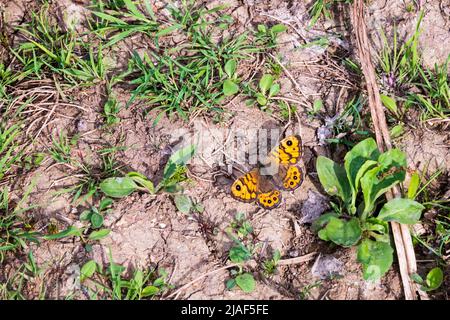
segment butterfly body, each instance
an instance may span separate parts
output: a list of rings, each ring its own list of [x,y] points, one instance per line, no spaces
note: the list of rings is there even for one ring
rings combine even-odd
[[[296,165],[301,155],[301,139],[298,135],[289,136],[282,140],[278,146],[271,151],[266,159],[258,167],[253,169],[236,179],[231,187],[231,195],[236,199],[245,202],[255,202],[264,209],[274,209],[280,205],[282,198],[281,190],[286,190],[291,191],[297,189],[303,181],[303,173],[300,167]]]

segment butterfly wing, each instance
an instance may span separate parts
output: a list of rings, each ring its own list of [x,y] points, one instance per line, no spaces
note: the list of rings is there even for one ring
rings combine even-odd
[[[236,199],[245,202],[250,202],[254,201],[257,197],[259,180],[260,176],[259,175],[259,170],[254,169],[241,176],[235,180],[231,187],[231,195]]]
[[[302,152],[302,146],[301,137],[297,135],[291,135],[280,141],[279,145],[270,152],[269,157],[270,161],[280,164],[296,164],[301,156]]]
[[[281,194],[271,180],[267,177],[259,175],[259,169],[255,168],[237,179],[231,186],[231,193],[234,198],[244,202],[251,202],[255,201],[261,207],[269,210],[277,207],[281,202],[282,197]]]
[[[275,175],[273,175],[274,184],[281,189],[291,191],[296,189],[301,186],[301,185],[304,180],[304,175],[302,169],[296,165],[292,165],[280,164],[278,171]]]
[[[251,202],[255,201],[262,208],[271,210],[279,206],[283,197],[278,189],[290,190],[294,190],[300,186],[304,179],[302,169],[295,165],[298,161],[301,155],[301,136],[293,135],[287,137],[281,141],[279,145],[271,151],[267,159],[266,165],[273,167],[274,163],[278,167],[275,173],[271,173],[262,175],[260,169],[262,168],[256,168],[238,178],[231,186],[231,194],[236,199],[245,202]]]
[[[281,192],[275,189],[271,191],[263,193],[259,193],[257,196],[257,204],[262,208],[270,210],[275,208],[279,206],[281,202],[282,198]]]
[[[294,190],[300,186],[305,178],[300,167],[295,164],[297,164],[302,153],[301,137],[297,135],[291,135],[280,141],[279,145],[271,151],[266,161],[265,167],[261,169],[262,175],[270,175],[276,187],[283,190]]]

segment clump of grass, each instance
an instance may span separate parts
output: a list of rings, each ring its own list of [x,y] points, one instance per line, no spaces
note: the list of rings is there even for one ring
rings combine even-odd
[[[32,12],[30,22],[18,27],[20,34],[24,41],[15,49],[11,49],[12,53],[23,66],[23,72],[30,76],[34,73],[34,77],[41,79],[52,74],[56,74],[60,76],[65,80],[74,85],[82,83],[87,84],[91,84],[99,80],[104,80],[105,72],[101,45],[96,51],[92,45],[88,46],[83,43],[86,39],[83,40],[74,30],[66,27],[64,29],[59,24],[52,20],[49,11],[49,6],[46,2],[38,13]]]
[[[109,265],[103,268],[93,260],[86,262],[81,269],[81,275],[80,279],[89,299],[93,300],[102,299],[127,300],[131,300],[152,299],[156,298],[169,289],[174,287],[168,283],[168,273],[162,268],[158,269],[150,268],[144,270],[140,269],[134,270],[133,276],[129,277],[124,276],[126,269],[124,266],[114,263],[112,259],[112,255],[110,250],[109,255]]]
[[[27,242],[38,242],[37,233],[32,231],[27,221],[23,218],[23,213],[31,209],[31,207],[23,207],[22,204],[28,197],[31,188],[24,194],[20,202],[15,205],[13,205],[9,197],[9,192],[6,187],[0,191],[0,263],[4,258],[4,254],[9,251],[14,251],[26,247]]]
[[[448,67],[448,63],[450,59],[450,54],[443,65],[439,66],[436,63],[434,70],[426,69],[419,69],[419,76],[416,85],[421,91],[418,93],[411,93],[408,95],[407,106],[410,107],[415,105],[420,107],[423,111],[421,116],[422,120],[425,120],[433,118],[447,119],[450,115],[450,94],[448,72],[447,74]]]
[[[133,93],[132,101],[138,96],[146,99],[154,109],[162,110],[156,119],[156,123],[163,114],[172,115],[176,112],[182,119],[187,120],[189,114],[198,111],[221,111],[220,104],[224,99],[223,89],[227,76],[224,71],[226,63],[233,60],[239,62],[244,58],[246,53],[257,49],[250,45],[245,34],[235,38],[226,38],[218,43],[214,43],[209,36],[205,36],[198,34],[196,38],[197,43],[193,43],[184,48],[179,47],[174,50],[167,50],[161,55],[152,54],[141,57],[135,52],[131,61],[130,68],[137,75],[131,82],[137,86]]]
[[[4,177],[6,173],[10,170],[12,166],[20,160],[20,152],[16,152],[18,148],[16,140],[21,131],[19,125],[14,125],[8,126],[0,124],[0,179]]]
[[[74,165],[77,170],[75,176],[77,180],[73,185],[57,192],[57,194],[68,193],[73,194],[73,202],[83,203],[92,197],[97,196],[100,184],[104,179],[111,177],[116,176],[118,172],[119,166],[113,155],[101,156],[101,164],[100,166],[89,164],[84,161],[74,160]]]
[[[394,27],[393,36],[393,40],[389,40],[382,29],[380,33],[383,42],[383,46],[381,52],[378,57],[379,65],[378,70],[383,82],[385,88],[391,91],[401,90],[405,88],[405,85],[417,78],[421,65],[421,57],[418,48],[418,44],[420,32],[420,24],[424,14],[422,12],[417,22],[414,34],[408,39],[404,43],[400,44],[398,38],[398,32],[396,27]]]
[[[94,18],[89,21],[90,27],[101,39],[106,40],[105,46],[109,47],[137,33],[140,33],[152,36],[158,31],[159,25],[154,14],[151,2],[148,0],[143,1],[145,9],[141,10],[132,0],[117,0],[104,2],[100,0],[94,5],[95,9],[92,11]]]
[[[65,132],[61,131],[57,137],[52,137],[52,146],[49,150],[51,157],[58,163],[71,163],[71,150],[73,145],[76,144],[77,135],[70,139],[68,138]]]
[[[420,119],[424,121],[435,118],[446,119],[450,113],[450,95],[448,74],[447,69],[450,56],[447,59],[446,63],[440,66],[436,64],[434,70],[424,67],[421,54],[418,48],[418,44],[420,32],[420,26],[423,16],[423,12],[421,12],[418,19],[414,34],[402,44],[399,43],[397,30],[394,28],[393,38],[390,42],[382,30],[381,34],[383,41],[383,47],[378,58],[379,64],[378,69],[378,73],[381,79],[382,87],[387,93],[383,98],[383,102],[386,107],[397,120],[401,120],[409,109],[416,108],[420,111]]]
[[[428,178],[423,173],[420,177],[416,172],[414,177],[418,182],[417,192],[415,196],[425,207],[428,212],[428,218],[423,223],[428,225],[428,232],[414,235],[414,241],[424,247],[426,251],[434,255],[442,261],[448,252],[450,243],[450,218],[447,213],[450,212],[450,200],[444,196],[442,191],[447,191],[441,186],[446,184],[448,177],[443,176],[444,170],[440,169],[431,174]],[[433,183],[436,186],[432,187]]]
[[[334,4],[344,2],[342,3],[348,4],[352,3],[352,0],[315,0],[310,7],[309,12],[311,19],[309,24],[309,28],[311,28],[316,24],[318,20],[322,17],[326,19],[331,19],[332,17],[332,13],[331,9]]]
[[[179,7],[167,6],[170,13],[169,21],[160,21],[155,17],[151,4],[146,0],[141,7],[130,1],[116,2],[108,8],[101,1],[93,13],[97,19],[97,23],[91,26],[104,42],[106,46],[110,46],[134,34],[138,33],[152,39],[154,43],[154,50],[140,54],[134,52],[129,63],[129,69],[119,79],[128,81],[135,86],[127,106],[137,99],[144,99],[148,104],[150,109],[155,109],[160,111],[153,121],[155,125],[163,115],[171,116],[176,115],[185,120],[193,113],[207,112],[216,113],[222,112],[222,104],[225,99],[238,93],[241,80],[237,71],[243,60],[252,60],[255,54],[274,47],[277,35],[287,29],[282,25],[276,25],[269,28],[260,24],[252,42],[252,35],[248,33],[219,37],[232,21],[231,17],[220,12],[223,6],[206,9],[192,1],[182,1]],[[164,37],[173,34],[184,40],[174,48],[168,46]],[[105,107],[117,106],[112,99]],[[115,121],[114,117],[107,117],[107,121]]]
[[[40,290],[37,291],[37,298],[41,300],[45,299],[46,287],[45,289],[44,273],[47,268],[38,266],[35,259],[32,251],[29,251],[27,257],[28,261],[23,262],[14,273],[7,276],[5,281],[0,283],[0,299],[5,300],[26,300],[36,298],[36,297],[30,296],[30,292],[27,292],[26,288],[33,287]]]
[[[8,87],[12,85],[18,81],[26,77],[31,71],[26,72],[22,71],[18,72],[12,70],[11,66],[6,66],[4,63],[0,62],[0,103],[3,99],[3,101],[7,101],[8,99]]]

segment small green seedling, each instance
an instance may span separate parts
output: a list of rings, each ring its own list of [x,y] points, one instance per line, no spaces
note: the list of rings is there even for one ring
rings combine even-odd
[[[245,272],[242,264],[251,259],[253,254],[252,249],[246,246],[240,241],[234,237],[235,245],[229,250],[229,257],[232,262],[238,264],[237,269],[230,270],[232,278],[227,281],[226,286],[228,290],[233,289],[236,285],[243,291],[247,293],[254,291],[256,285],[256,281],[251,273]]]
[[[271,275],[275,273],[276,272],[278,263],[281,258],[281,254],[279,250],[275,250],[271,259],[268,259],[263,262],[263,269],[265,274],[267,275]]]
[[[419,284],[421,284],[421,290],[424,291],[432,291],[437,289],[441,286],[443,282],[444,276],[442,269],[438,267],[436,267],[429,271],[425,280],[423,280],[421,276],[417,274],[412,274],[412,279]]]
[[[242,212],[237,212],[234,219],[231,223],[230,226],[235,233],[236,233],[238,238],[241,239],[245,238],[250,234],[253,232],[253,228],[251,224],[246,218],[246,214]]]
[[[32,207],[23,207],[23,203],[27,200],[30,193],[36,182],[33,182],[22,197],[22,198],[13,208],[11,205],[11,201],[8,188],[4,187],[0,192],[0,262],[2,262],[4,258],[4,254],[9,251],[19,250],[26,247],[29,242],[39,243],[39,234],[36,232],[30,231],[28,224],[24,218],[26,212],[34,208]]]
[[[136,172],[130,172],[126,175],[122,177],[116,177],[108,178],[101,182],[100,188],[103,193],[110,197],[117,198],[121,198],[129,195],[135,191],[140,190],[155,194],[161,191],[172,193],[178,192],[182,190],[180,183],[188,179],[185,174],[186,170],[186,164],[195,153],[195,145],[190,145],[177,151],[170,157],[165,167],[162,180],[155,188],[153,182],[143,175]]]
[[[12,165],[16,163],[20,160],[20,153],[16,153],[17,147],[16,139],[21,131],[19,125],[14,125],[7,127],[3,127],[3,123],[0,123],[0,180],[10,170]]]
[[[226,230],[228,236],[233,240],[234,244],[229,251],[229,258],[232,262],[237,264],[237,269],[233,269],[230,271],[232,278],[227,281],[226,286],[229,290],[237,286],[243,291],[247,293],[254,291],[256,285],[256,281],[251,273],[245,272],[243,264],[252,259],[254,253],[256,248],[251,242],[247,241],[248,236],[253,232],[253,228],[245,218],[245,214],[241,213],[237,213],[234,220]]]
[[[322,99],[317,99],[313,102],[313,106],[311,110],[309,112],[308,110],[308,115],[312,117],[317,116],[323,108],[324,104]]]
[[[126,300],[140,300],[146,298],[154,298],[168,290],[174,287],[168,283],[168,273],[162,268],[157,270],[151,269],[143,271],[139,269],[135,270],[133,276],[128,279],[123,277],[126,270],[124,266],[114,263],[110,251],[110,263],[105,269],[93,260],[90,260],[82,266],[80,274],[80,280],[87,288],[92,299],[97,299],[100,295],[103,299]],[[93,280],[94,278],[103,280],[101,282]]]
[[[287,31],[287,27],[285,25],[281,24],[277,24],[269,28],[266,25],[260,24],[257,27],[257,31],[255,35],[256,41],[257,44],[265,46],[269,48],[275,48],[277,45],[277,39],[279,35],[280,34],[286,31]]]
[[[332,19],[332,6],[336,3],[341,3],[348,4],[352,3],[353,0],[315,0],[312,4],[309,9],[309,14],[311,18],[308,28],[312,28],[322,16],[324,18],[327,19]]]
[[[322,285],[322,281],[321,280],[317,280],[319,281],[316,281],[303,287],[299,292],[300,300],[307,300],[311,294],[312,289],[319,287]]]
[[[105,120],[107,125],[112,125],[116,124],[120,122],[120,117],[119,119],[118,114],[121,108],[120,104],[114,96],[110,95],[103,108]]]
[[[185,214],[189,214],[193,212],[199,213],[203,213],[204,209],[201,203],[198,203],[192,200],[192,198],[186,195],[182,194],[176,194],[174,197],[174,201],[176,206],[179,211]]]
[[[100,201],[98,208],[94,207],[95,206],[92,207],[88,210],[83,211],[79,217],[81,221],[89,221],[92,229],[98,229],[102,227],[103,225],[104,219],[104,215],[110,212],[111,212],[110,206],[112,205],[113,200],[109,198],[105,198]]]
[[[375,139],[369,138],[354,146],[345,156],[344,167],[323,156],[318,157],[316,165],[319,179],[325,191],[331,196],[338,197],[339,203],[333,207],[335,208],[334,212],[328,212],[314,222],[313,228],[322,240],[329,241],[344,247],[358,246],[357,258],[363,267],[363,275],[365,280],[376,280],[388,271],[393,261],[393,249],[390,242],[388,221],[393,221],[405,224],[414,224],[418,222],[425,206],[409,198],[395,198],[387,202],[381,197],[394,186],[402,182],[405,178],[406,157],[404,153],[397,149],[392,149],[383,153],[379,152]]]
[[[392,114],[398,118],[402,115],[399,114],[399,108],[398,110],[397,104],[394,98],[391,97],[383,94],[381,94],[380,97],[383,104]]]
[[[28,170],[38,167],[41,163],[45,160],[46,154],[41,152],[36,152],[38,153],[33,153],[28,155],[23,158],[24,166],[25,169]]]
[[[280,86],[278,83],[274,83],[275,80],[272,74],[264,74],[260,80],[258,86],[258,91],[250,87],[247,87],[248,90],[253,99],[250,99],[246,102],[248,105],[253,103],[256,99],[256,101],[262,110],[266,110],[270,101],[272,97],[276,96],[280,91]]]
[[[404,125],[402,123],[398,123],[400,124],[396,125],[390,129],[390,134],[391,138],[395,139],[403,135],[404,133]]]
[[[236,72],[237,66],[237,61],[233,59],[228,61],[225,65],[224,69],[226,74],[228,78],[223,82],[223,94],[226,96],[232,96],[239,92],[239,88],[238,81]]]
[[[246,272],[242,272],[242,270],[237,271],[233,269],[231,273],[233,277],[226,282],[226,286],[228,290],[230,290],[237,286],[244,292],[246,293],[250,293],[254,291],[256,287],[256,282],[253,275],[250,273]]]
[[[60,163],[71,163],[71,150],[73,146],[77,143],[78,137],[77,135],[70,139],[66,136],[68,135],[64,132],[62,130],[56,138],[55,135],[52,139],[52,146],[49,150],[50,155],[55,162]]]

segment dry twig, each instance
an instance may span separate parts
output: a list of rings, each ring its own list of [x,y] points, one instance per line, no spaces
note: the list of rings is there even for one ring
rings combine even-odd
[[[377,144],[381,151],[387,150],[392,148],[389,132],[384,112],[382,105],[374,67],[371,60],[370,47],[365,23],[364,8],[364,4],[363,0],[355,0],[353,8],[353,20],[354,30],[356,37],[359,57],[362,69],[366,82],[369,101],[369,105],[375,131]],[[410,275],[417,272],[417,268],[414,250],[410,233],[408,226],[391,221],[391,226],[394,238],[399,264],[400,273],[402,280],[405,297],[408,301],[417,299],[417,292],[421,293],[421,297],[426,298],[425,293],[420,292],[415,283],[411,280]],[[386,194],[388,199],[401,196],[398,186],[395,186],[390,193]]]

